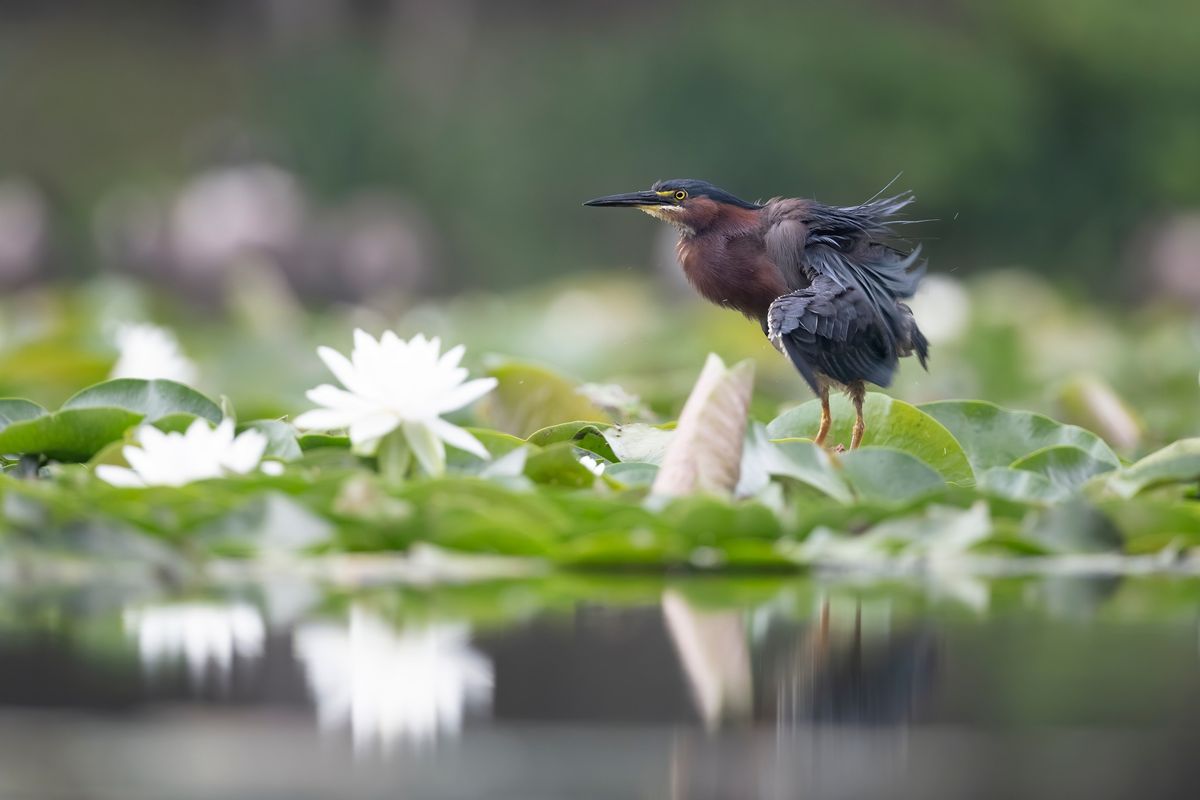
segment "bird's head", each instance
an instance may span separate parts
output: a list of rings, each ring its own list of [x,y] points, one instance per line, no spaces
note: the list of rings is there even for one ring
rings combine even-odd
[[[654,217],[674,224],[683,229],[695,231],[705,227],[718,217],[723,207],[734,207],[746,210],[757,210],[762,206],[741,199],[705,181],[690,179],[670,179],[656,182],[649,190],[606,196],[587,201],[585,206],[604,206],[637,208]]]

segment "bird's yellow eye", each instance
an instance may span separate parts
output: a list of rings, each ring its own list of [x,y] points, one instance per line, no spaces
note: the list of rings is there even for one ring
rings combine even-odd
[[[686,199],[688,195],[686,191],[679,190],[674,193],[674,199],[681,202]]]

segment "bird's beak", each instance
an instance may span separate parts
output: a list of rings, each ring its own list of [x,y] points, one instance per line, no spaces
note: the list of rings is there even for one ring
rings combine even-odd
[[[671,201],[668,197],[662,196],[651,190],[642,191],[601,197],[587,201],[582,205],[589,206],[636,207],[670,205]]]

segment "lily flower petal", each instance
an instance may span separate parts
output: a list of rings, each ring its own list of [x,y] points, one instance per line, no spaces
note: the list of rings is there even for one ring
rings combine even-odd
[[[240,474],[247,474],[260,464],[268,443],[267,437],[258,430],[247,430],[236,437],[225,452],[221,460],[222,466],[231,471]]]
[[[328,409],[315,409],[303,413],[294,420],[295,427],[305,430],[325,431],[344,428],[348,428],[353,421],[358,418],[356,412]]]
[[[493,390],[498,384],[498,380],[492,376],[473,380],[463,384],[447,393],[441,404],[442,412],[454,411],[474,402]]]
[[[352,392],[359,392],[363,389],[358,384],[358,375],[351,361],[338,351],[326,346],[320,346],[317,350],[318,355],[342,385]]]
[[[360,444],[370,440],[379,439],[399,427],[400,421],[393,415],[385,413],[376,413],[356,418],[349,426],[349,433],[352,444]]]
[[[113,486],[124,488],[142,488],[146,486],[134,470],[124,467],[104,464],[96,466],[95,473],[97,477]]]
[[[491,457],[487,450],[477,438],[467,430],[441,419],[435,419],[428,424],[436,435],[447,444],[458,449],[468,452],[482,459],[487,460]]]

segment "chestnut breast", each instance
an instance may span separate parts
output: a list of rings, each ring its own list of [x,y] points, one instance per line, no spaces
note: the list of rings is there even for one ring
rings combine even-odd
[[[769,306],[778,297],[790,291],[781,273],[766,255],[761,231],[757,225],[750,229],[731,234],[715,230],[682,234],[677,249],[680,263],[688,280],[701,295],[715,304],[734,309],[761,322],[765,320]]]

